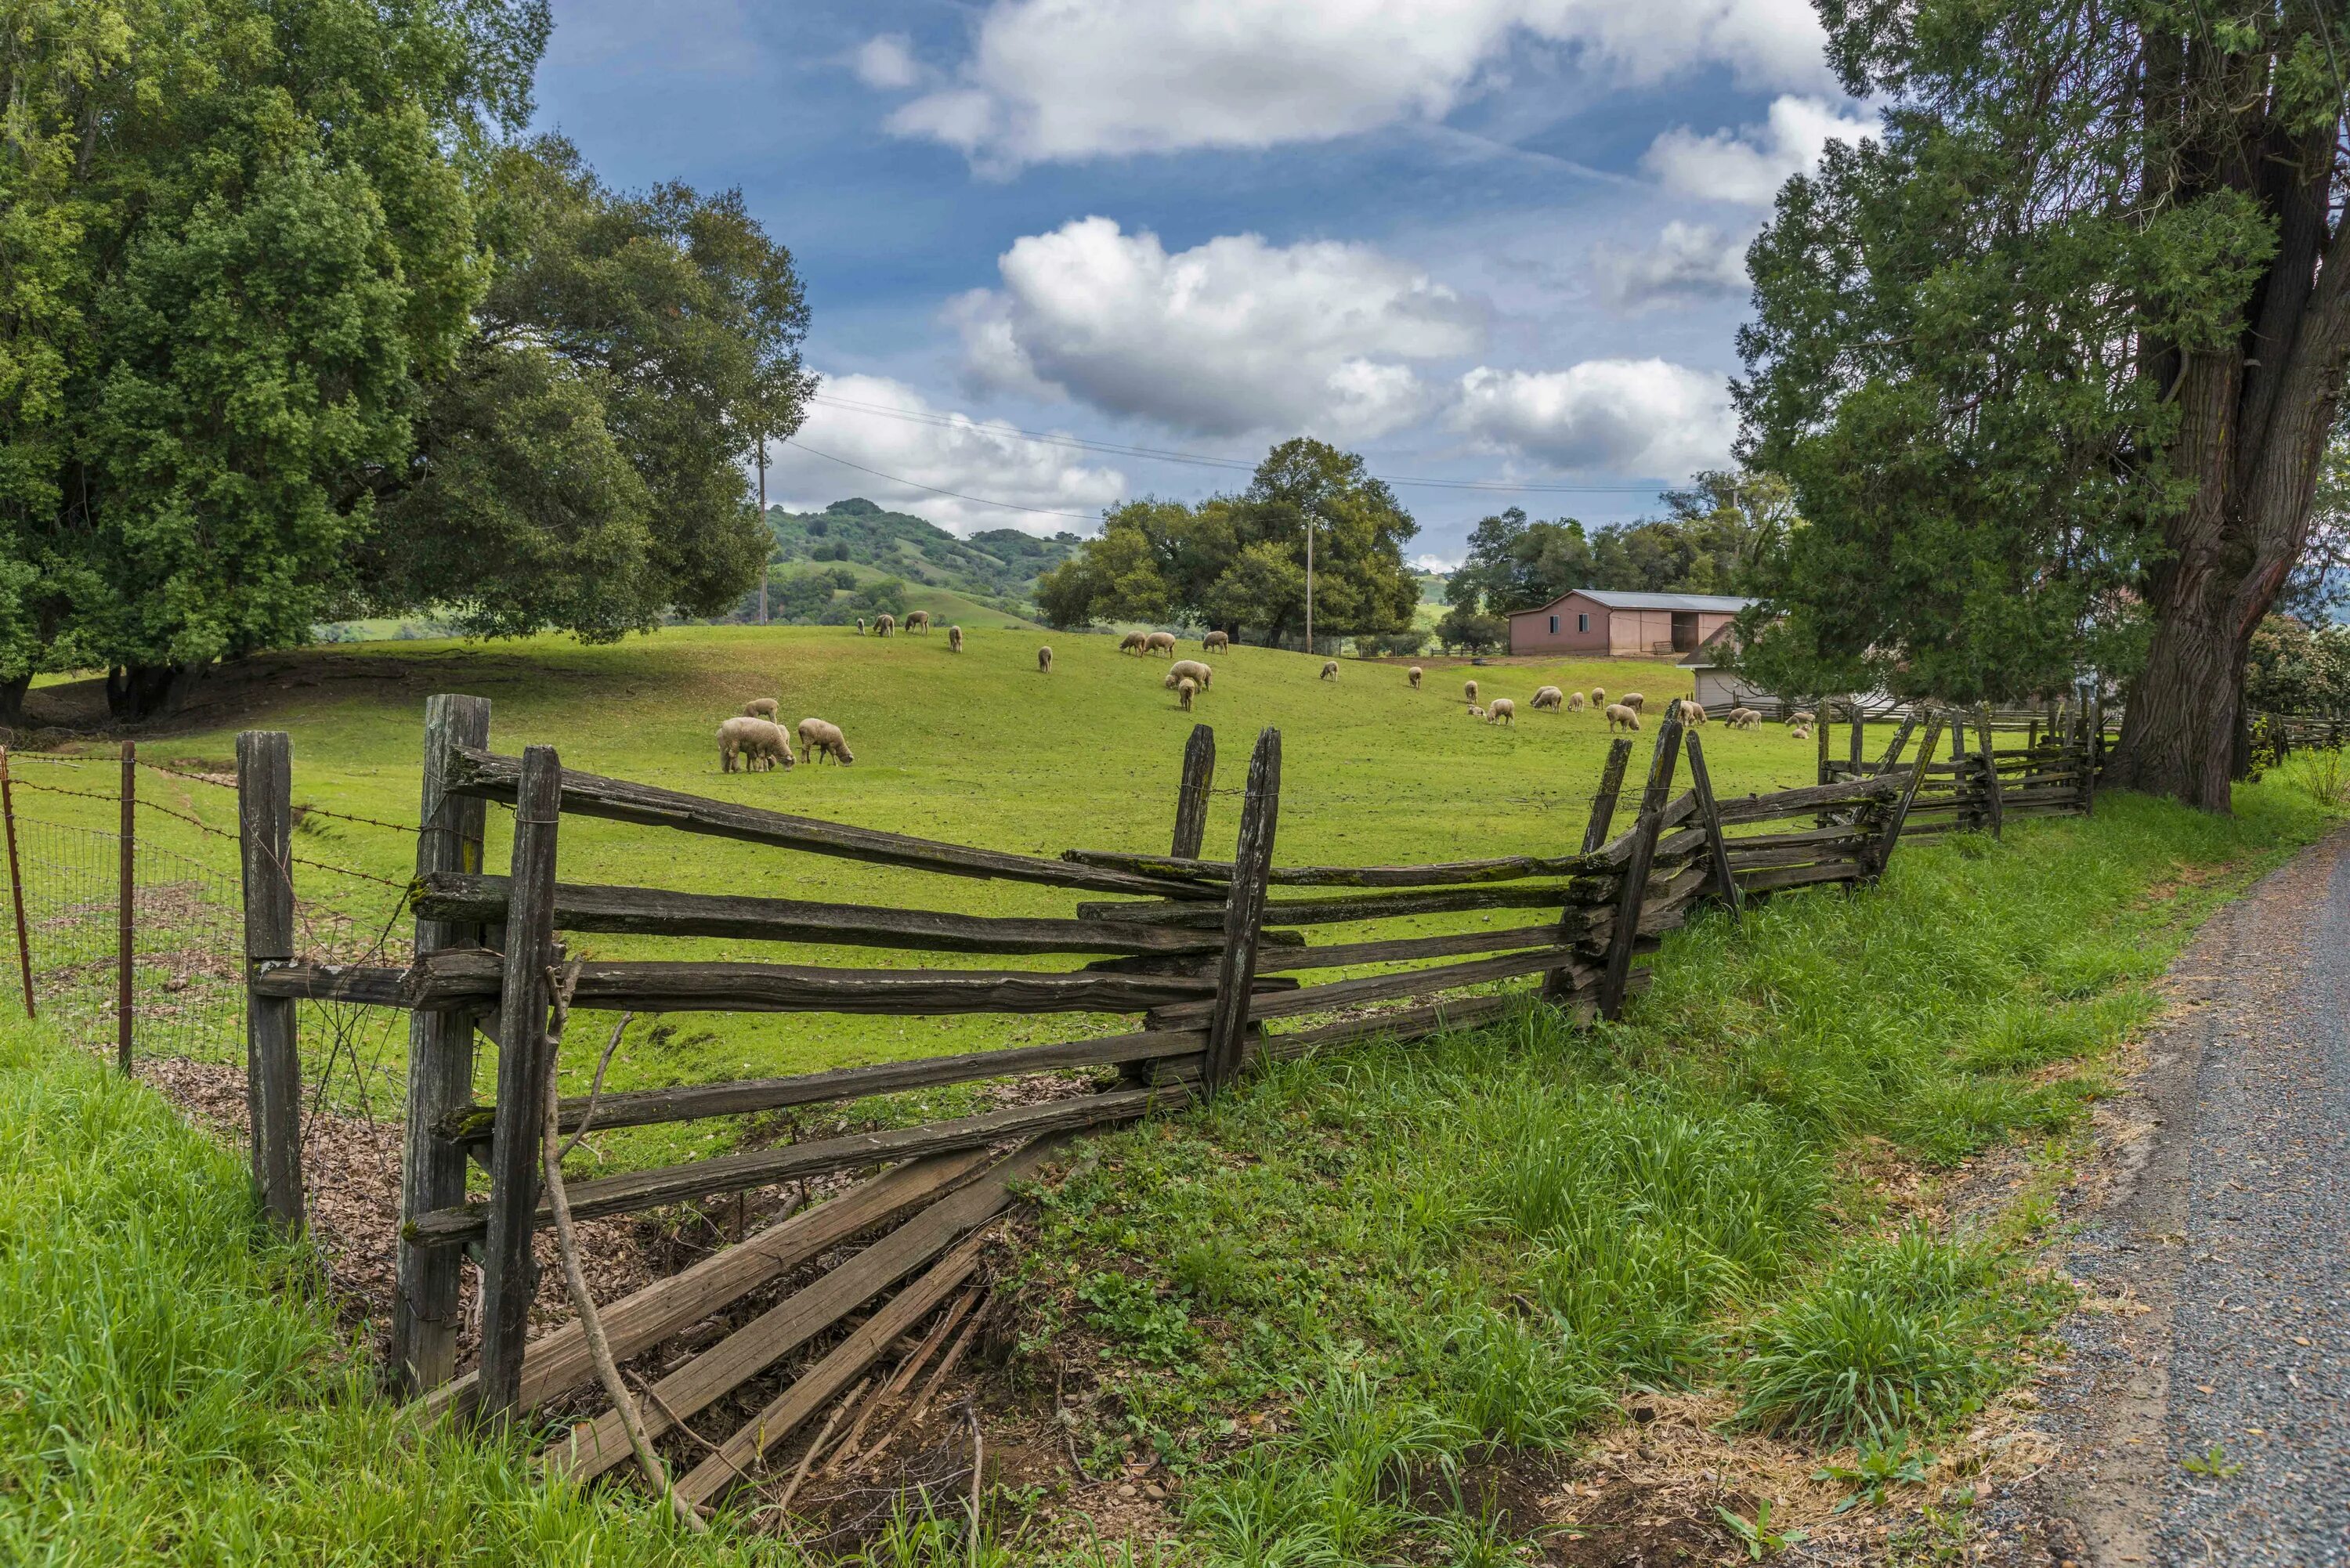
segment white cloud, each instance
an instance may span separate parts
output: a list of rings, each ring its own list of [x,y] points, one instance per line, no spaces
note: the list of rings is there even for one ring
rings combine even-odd
[[[1736,426],[1723,378],[1656,358],[1586,360],[1557,372],[1504,371],[1481,367],[1463,376],[1451,421],[1486,451],[1526,457],[1560,471],[1662,477],[1677,481],[1701,468],[1725,464]]]
[[[1659,304],[1681,303],[1743,295],[1748,288],[1743,255],[1751,236],[1727,234],[1711,225],[1669,221],[1654,245],[1637,250],[1604,243],[1593,246],[1593,265],[1602,297],[1619,311],[1638,311]]]
[[[1700,135],[1687,126],[1675,127],[1659,135],[1644,156],[1643,166],[1669,190],[1695,197],[1758,205],[1768,205],[1787,178],[1817,166],[1830,140],[1855,140],[1878,133],[1875,119],[1846,116],[1823,99],[1783,95],[1771,105],[1767,124]]]
[[[854,52],[850,64],[858,78],[867,86],[882,90],[902,90],[918,85],[923,78],[923,69],[911,53],[911,40],[906,34],[882,34],[869,39]]]
[[[1441,575],[1449,575],[1459,568],[1462,563],[1460,558],[1450,559],[1430,553],[1422,553],[1415,559],[1413,566],[1417,570]]]
[[[1692,67],[1726,66],[1743,87],[1822,89],[1832,84],[1824,61],[1824,33],[1805,0],[990,0],[956,81],[901,107],[888,122],[899,134],[940,140],[988,166],[1214,147],[1254,148],[1332,139],[1409,119],[1436,121],[1498,79],[1514,49],[1529,43],[1563,47],[1615,81],[1650,82]]]
[[[998,259],[1002,287],[966,294],[950,310],[963,334],[968,369],[980,385],[1075,398],[1107,411],[1208,435],[1307,431],[1336,439],[1366,439],[1402,426],[1428,410],[1430,395],[1410,362],[1471,354],[1482,344],[1485,311],[1411,265],[1361,244],[1318,241],[1278,247],[1253,234],[1221,236],[1171,255],[1151,232],[1125,233],[1108,218],[1086,217],[1046,234],[1022,237]]]
[[[860,494],[891,509],[911,512],[958,534],[1011,525],[1032,533],[1089,532],[1101,508],[1125,498],[1130,486],[1121,471],[1086,462],[1079,450],[1026,437],[1004,423],[937,410],[916,389],[884,377],[847,375],[826,378],[795,441],[769,447],[769,503],[795,510],[817,510],[835,500]],[[1011,510],[980,503],[998,501],[1034,511]],[[954,492],[976,501],[940,495],[937,491]]]

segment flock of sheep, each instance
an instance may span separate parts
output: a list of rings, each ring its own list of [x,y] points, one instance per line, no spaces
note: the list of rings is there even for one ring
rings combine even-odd
[[[775,720],[780,705],[775,698],[759,698],[746,703],[743,715],[723,721],[717,731],[722,771],[732,774],[740,764],[743,771],[765,771],[779,765],[787,771],[799,760],[816,762],[827,754],[843,765],[856,761],[839,727],[818,717],[804,718],[795,728],[802,756],[795,758],[792,737]]]

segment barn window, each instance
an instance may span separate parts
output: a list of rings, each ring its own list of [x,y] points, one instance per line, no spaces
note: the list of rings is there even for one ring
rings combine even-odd
[[[1551,615],[1549,618],[1549,632],[1555,635],[1559,629],[1559,618],[1555,615]]]
[[[1577,617],[1577,633],[1587,633],[1590,628],[1590,616],[1586,613],[1580,613]]]

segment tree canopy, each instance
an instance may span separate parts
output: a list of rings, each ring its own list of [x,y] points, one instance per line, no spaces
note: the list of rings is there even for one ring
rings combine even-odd
[[[1419,531],[1385,483],[1367,473],[1362,458],[1311,438],[1295,438],[1272,448],[1244,493],[1191,504],[1144,498],[1107,513],[1102,533],[1037,582],[1036,602],[1048,623],[1067,628],[1110,618],[1210,626],[1271,643],[1303,633],[1306,604],[1306,538],[1313,532],[1314,617],[1317,636],[1398,633],[1409,628],[1419,601],[1419,585],[1403,561],[1402,548]]]

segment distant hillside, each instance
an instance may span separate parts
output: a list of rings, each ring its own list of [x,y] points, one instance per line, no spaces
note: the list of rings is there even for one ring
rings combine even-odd
[[[976,597],[1025,607],[1031,601],[1037,576],[1076,552],[1080,540],[1072,533],[1040,538],[1011,528],[991,529],[962,539],[915,515],[885,510],[868,500],[855,498],[835,502],[822,513],[794,513],[771,508],[767,517],[777,545],[772,559],[780,571],[839,563],[869,567],[914,584],[942,587]]]

